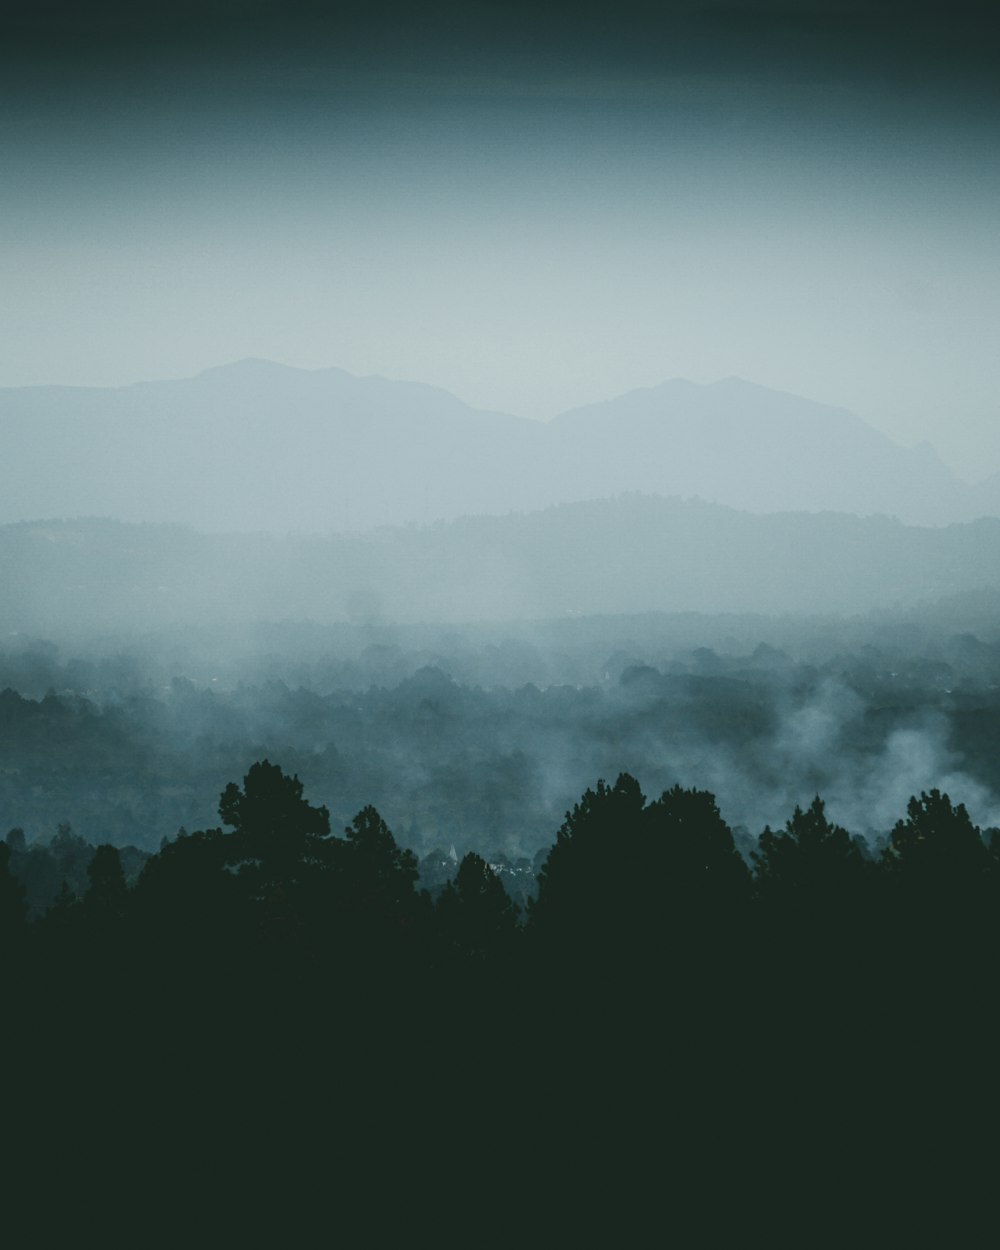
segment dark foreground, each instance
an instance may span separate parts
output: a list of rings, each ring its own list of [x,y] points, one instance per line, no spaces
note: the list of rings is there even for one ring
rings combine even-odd
[[[152,859],[130,891],[111,847],[98,850],[83,900],[63,895],[42,921],[28,925],[4,856],[2,890],[5,1107],[9,1220],[25,1219],[40,1244],[63,1235],[228,1244],[249,1236],[269,1243],[534,1244],[970,1244],[991,1207],[996,1165],[997,952],[1000,947],[1000,864],[962,810],[934,791],[913,801],[880,861],[866,860],[848,834],[827,822],[821,802],[761,839],[752,871],[739,856],[710,794],[676,788],[648,804],[630,777],[587,793],[561,828],[527,917],[520,917],[486,863],[471,854],[436,902],[418,890],[414,861],[369,807],[336,839],[324,809],[308,805],[296,780],[263,763],[221,796],[222,829],[181,837]]]

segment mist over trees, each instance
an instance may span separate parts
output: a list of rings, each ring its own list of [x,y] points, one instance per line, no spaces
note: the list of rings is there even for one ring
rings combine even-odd
[[[458,959],[503,970],[521,959],[557,962],[590,978],[599,963],[621,971],[669,960],[684,975],[726,964],[742,931],[760,924],[765,946],[791,935],[808,950],[815,942],[835,958],[837,942],[854,950],[860,932],[920,931],[919,948],[958,949],[973,935],[992,942],[1000,925],[1000,830],[983,833],[962,805],[935,788],[913,795],[878,852],[829,819],[821,796],[793,812],[778,831],[767,828],[745,857],[710,791],[674,785],[650,801],[630,773],[585,789],[536,863],[536,883],[522,908],[508,895],[502,873],[473,851],[454,861],[453,877],[432,895],[422,884],[415,855],[400,846],[377,810],[368,804],[336,835],[327,808],[309,802],[300,779],[265,758],[223,789],[216,808],[223,826],[179,835],[127,874],[121,852],[111,845],[87,846],[64,829],[48,848],[29,848],[20,829],[0,843],[0,923],[8,956],[24,953],[29,937],[42,961],[75,958],[79,944],[108,942],[161,960],[216,959],[218,943],[239,959],[263,957],[297,975],[314,962],[350,956],[371,971],[400,961],[429,978]],[[44,908],[30,906],[35,885],[32,857],[65,874],[59,892]],[[793,946],[781,959],[803,957]],[[848,958],[839,974],[852,973]]]
[[[760,1196],[802,1156],[831,1170],[819,1192],[883,1181],[895,1143],[859,1161],[853,1126],[922,1144],[956,1138],[955,1105],[982,1106],[991,1075],[979,1058],[997,1024],[991,985],[1000,926],[1000,526],[996,480],[964,485],[926,447],[900,448],[850,414],[731,379],[708,387],[675,381],[536,423],[475,410],[435,388],[247,362],[189,379],[104,392],[42,387],[1,393],[0,627],[0,964],[10,1073],[27,1092],[83,1097],[44,1116],[65,1134],[123,1108],[129,1143],[170,1119],[203,1124],[204,1106],[284,1147],[303,1138],[303,1109],[373,1177],[400,1176],[428,1153],[428,1125],[445,1130],[441,1171],[485,1157],[535,1187],[564,1167],[565,1209],[600,1187],[614,1152],[651,1194],[662,1192],[660,1154],[620,1148],[650,1132],[695,1169],[699,1230],[721,1206],[772,1210]],[[731,1203],[765,1123],[785,1148],[764,1189]],[[516,1186],[499,1199],[521,1216]]]
[[[0,1059],[6,1243],[348,1245],[776,1247],[979,1246],[995,1223],[1000,873],[1000,487],[998,442],[996,315],[1000,21],[984,0],[624,3],[319,3],[315,0],[44,1],[0,14],[3,380],[74,383],[0,389]],[[246,360],[172,382],[104,383],[187,372],[250,352],[440,379],[468,396],[549,419],[480,410],[434,386]],[[740,380],[657,382],[678,370],[716,379],[734,370],[850,402],[864,417]]]
[[[120,651],[114,640],[79,657],[28,639],[0,654],[0,736],[6,765],[0,777],[0,826],[24,828],[29,842],[45,841],[64,823],[91,844],[106,842],[153,852],[180,828],[202,828],[213,816],[218,775],[239,775],[253,758],[278,757],[329,805],[337,825],[373,802],[405,844],[422,858],[450,850],[531,862],[590,777],[629,771],[660,792],[684,783],[712,791],[741,837],[752,837],[821,792],[833,819],[874,842],[886,836],[912,793],[935,786],[956,794],[984,825],[1000,824],[997,721],[1000,649],[968,633],[950,632],[962,619],[952,615],[941,627],[873,618],[845,627],[836,622],[679,618],[585,620],[510,630],[275,629],[245,636],[161,635]],[[689,645],[694,638],[716,642],[718,648]]]
[[[205,1105],[282,1143],[302,1132],[301,1108],[317,1108],[347,1146],[400,1167],[427,1154],[425,1125],[444,1126],[446,1142],[487,1141],[534,1186],[579,1143],[633,1140],[644,1107],[683,1157],[716,1157],[724,1124],[739,1178],[763,1122],[802,1142],[802,1090],[809,1090],[810,1138],[894,1103],[902,1125],[931,1067],[972,1078],[966,1049],[995,1026],[985,997],[1000,916],[996,828],[1000,827],[1000,531],[991,492],[958,484],[928,450],[900,450],[851,417],[736,382],[701,388],[674,382],[541,425],[478,412],[429,388],[252,366],[114,393],[0,393],[12,458],[5,460],[7,514],[35,517],[46,488],[59,484],[46,515],[0,528],[0,964],[10,1026],[4,1038],[24,1090],[85,1091],[81,1125],[115,1105],[144,1120],[129,1141],[177,1114],[201,1123]],[[567,1168],[567,1202],[582,1190]]]

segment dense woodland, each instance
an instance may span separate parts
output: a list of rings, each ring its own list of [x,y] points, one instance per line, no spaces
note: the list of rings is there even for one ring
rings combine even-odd
[[[18,828],[0,846],[0,917],[11,954],[116,936],[116,944],[150,943],[167,951],[193,941],[201,958],[219,943],[254,946],[256,957],[313,961],[347,945],[406,954],[417,969],[456,961],[487,965],[558,953],[570,968],[628,949],[640,963],[695,928],[727,948],[744,924],[787,925],[842,942],[881,913],[937,932],[943,922],[985,939],[1000,922],[1000,829],[985,837],[964,808],[936,789],[912,797],[878,857],[859,839],[829,820],[819,795],[805,810],[797,807],[782,829],[765,828],[745,860],[709,791],[674,786],[649,802],[632,776],[622,773],[612,786],[601,780],[573,806],[538,865],[537,879],[524,908],[509,896],[500,866],[469,851],[435,890],[423,889],[417,856],[400,846],[374,806],[360,810],[340,837],[332,833],[329,810],[305,799],[302,782],[266,760],[253,764],[240,786],[229,782],[218,801],[222,827],[182,834],[151,856],[125,855],[108,843],[94,848],[62,829],[48,846],[29,848]],[[27,887],[41,865],[62,879],[55,901],[31,921]]]

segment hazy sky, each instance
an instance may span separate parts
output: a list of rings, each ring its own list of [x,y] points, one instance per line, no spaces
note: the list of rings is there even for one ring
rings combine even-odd
[[[733,374],[850,408],[903,443],[927,439],[970,479],[1000,470],[1000,72],[994,4],[723,3],[578,5],[464,4],[177,3],[36,3],[0,22],[0,386],[53,382],[105,385],[187,374],[244,356],[432,381],[479,405],[537,417],[677,375],[705,382]]]

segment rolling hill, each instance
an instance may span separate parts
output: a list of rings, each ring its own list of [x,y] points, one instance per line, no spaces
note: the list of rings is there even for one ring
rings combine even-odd
[[[886,517],[861,518],[834,513],[752,514],[697,501],[628,494],[615,499],[561,505],[537,512],[318,537],[201,534],[189,528],[94,521],[23,523],[0,528],[0,630],[54,637],[84,630],[123,632],[196,624],[234,626],[260,620],[386,622],[518,620],[648,612],[857,613],[905,606],[1000,586],[1000,519],[932,528],[911,527]]]

